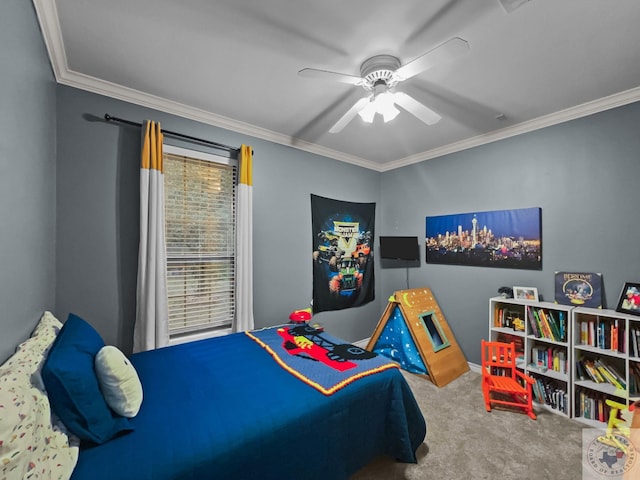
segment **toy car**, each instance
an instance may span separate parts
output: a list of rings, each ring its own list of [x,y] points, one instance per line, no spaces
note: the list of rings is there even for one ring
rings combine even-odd
[[[523,320],[519,318],[514,318],[512,321],[512,326],[514,330],[520,331],[524,331],[525,329],[525,325],[524,320]]]

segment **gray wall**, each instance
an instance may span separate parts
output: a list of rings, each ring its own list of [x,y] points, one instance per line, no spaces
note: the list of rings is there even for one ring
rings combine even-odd
[[[0,5],[0,126],[0,221],[2,225],[0,239],[0,363],[13,353],[17,344],[26,339],[44,311],[54,307],[55,233],[55,83],[32,4],[28,1],[2,1]]]
[[[311,227],[310,194],[357,202],[378,202],[380,173],[375,172],[152,110],[61,85],[58,89],[58,138],[57,167],[58,171],[56,305],[57,314],[62,318],[73,312],[87,319],[100,331],[106,341],[130,351],[134,319],[139,217],[138,213],[140,129],[101,121],[105,113],[138,122],[148,119],[159,120],[163,128],[230,145],[250,144],[254,151],[254,313],[257,327],[285,323],[291,310],[308,307],[312,292]],[[369,337],[379,318],[381,305],[377,288],[376,300],[359,308],[317,314],[317,320],[323,322],[331,333],[353,342]]]
[[[496,296],[499,286],[535,286],[546,301],[554,301],[554,271],[598,272],[603,274],[605,306],[614,309],[624,281],[640,281],[640,268],[635,241],[640,235],[637,217],[638,183],[640,176],[640,103],[620,108],[407,167],[384,173],[381,181],[379,234],[418,235],[421,243],[422,266],[410,270],[410,288],[430,286],[468,361],[480,363],[480,340],[488,336],[488,297]],[[542,207],[543,270],[535,271],[426,264],[424,260],[425,216],[516,208]],[[405,269],[383,269],[381,285],[383,294],[407,287]]]
[[[51,309],[63,321],[71,310],[89,319],[109,342],[130,350],[135,306],[135,273],[138,233],[138,129],[100,122],[104,112],[138,121],[151,117],[162,122],[163,127],[233,145],[248,143],[254,147],[255,314],[257,327],[281,323],[292,309],[306,307],[311,295],[311,225],[309,197],[311,193],[344,200],[377,203],[376,235],[417,235],[424,241],[425,215],[541,206],[543,222],[543,271],[531,271],[427,265],[409,269],[409,287],[430,286],[469,361],[479,363],[479,341],[488,334],[488,299],[503,285],[535,285],[545,298],[553,299],[553,272],[560,269],[603,273],[606,307],[614,306],[623,282],[640,280],[634,242],[639,233],[636,218],[639,140],[640,104],[634,104],[513,138],[381,174],[68,87],[55,86],[33,8],[29,2],[0,2],[0,89],[3,93],[0,111],[0,220],[3,226],[0,244],[0,362],[27,336],[44,310]],[[406,269],[376,268],[376,301],[360,308],[317,315],[333,333],[353,342],[370,336],[391,292],[406,287]]]

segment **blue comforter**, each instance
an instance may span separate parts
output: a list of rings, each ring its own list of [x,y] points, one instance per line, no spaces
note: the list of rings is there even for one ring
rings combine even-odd
[[[416,462],[415,451],[425,438],[426,430],[425,421],[407,384],[398,369],[392,368],[357,380],[328,397],[301,381],[276,363],[266,351],[244,334],[235,334],[136,354],[131,359],[143,383],[144,399],[140,412],[131,422],[135,430],[102,445],[82,448],[71,480],[185,480],[189,479],[332,480],[345,479],[379,455],[385,454],[403,462]]]

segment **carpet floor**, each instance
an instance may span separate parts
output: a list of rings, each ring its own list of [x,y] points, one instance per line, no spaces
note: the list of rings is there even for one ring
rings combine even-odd
[[[402,371],[412,389],[427,423],[427,434],[424,442],[417,450],[418,464],[399,463],[387,458],[377,459],[352,476],[351,480],[459,480],[467,479],[508,480],[524,479],[541,480],[582,480],[583,459],[582,436],[583,424],[542,408],[536,409],[537,420],[532,420],[526,415],[511,411],[493,409],[490,413],[485,410],[481,387],[481,374],[469,371],[442,388],[438,388],[427,379]]]

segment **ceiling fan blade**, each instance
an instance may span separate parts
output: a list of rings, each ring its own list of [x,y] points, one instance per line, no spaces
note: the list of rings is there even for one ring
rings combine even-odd
[[[310,68],[306,68],[299,71],[298,75],[303,77],[334,81],[355,85],[361,85],[363,81],[362,78],[344,74],[329,71],[321,70]]]
[[[502,6],[507,13],[511,13],[526,3],[531,0],[499,0]]]
[[[405,80],[414,76],[438,64],[449,61],[465,53],[469,50],[469,46],[468,42],[458,37],[455,37],[442,44],[412,61],[398,68],[394,73],[394,77],[399,81]]]
[[[357,101],[330,129],[328,133],[337,133],[341,131],[360,111],[366,107],[370,100],[371,96],[367,96],[369,97],[364,97]]]
[[[393,93],[393,99],[395,103],[428,125],[432,125],[438,122],[442,117],[434,111],[417,101],[412,97],[402,92]]]

